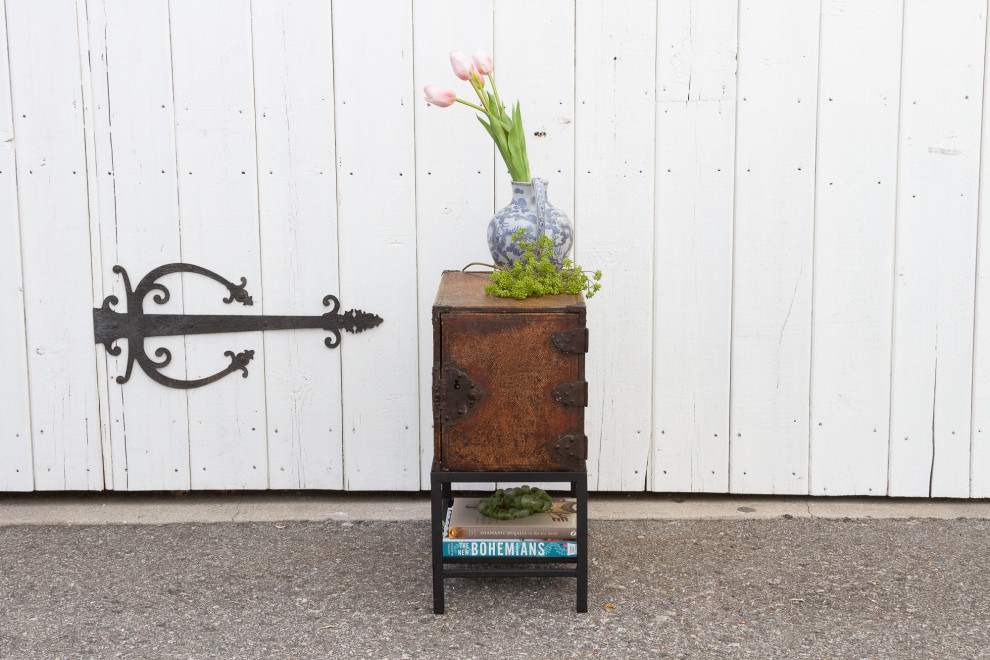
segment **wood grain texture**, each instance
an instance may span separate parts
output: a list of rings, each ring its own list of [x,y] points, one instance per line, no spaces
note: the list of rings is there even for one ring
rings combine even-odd
[[[98,279],[106,295],[116,295],[121,302],[114,308],[122,313],[126,308],[123,278],[111,271],[116,263],[126,268],[134,286],[147,272],[163,264],[182,261],[176,178],[168,2],[132,3],[119,0],[98,0],[87,3],[90,40],[95,132],[95,168],[91,177],[96,183],[103,269]],[[124,386],[113,381],[126,370],[126,341],[121,340],[122,356],[108,358],[108,370],[99,378],[105,384],[109,406],[104,416],[114,488],[118,490],[186,490],[190,488],[187,392],[163,387],[138,370]],[[165,346],[172,354],[172,364],[165,373],[182,378],[185,371],[185,353],[182,337],[169,337],[147,342],[146,351]],[[164,305],[156,305],[150,296],[144,302],[146,310],[153,313],[182,313],[184,292],[177,276],[166,283],[172,298]]]
[[[575,33],[575,3],[571,0],[551,0],[535,3],[524,0],[500,0],[494,4],[494,57],[497,64],[496,79],[502,100],[507,108],[519,101],[527,138],[527,151],[532,176],[542,178],[550,184],[547,189],[550,203],[573,218],[574,201]],[[510,177],[501,159],[496,157],[495,206],[500,209],[511,201]]]
[[[460,50],[469,56],[479,47],[491,53],[493,49],[493,0],[465,3],[455,0],[415,0],[413,4],[414,90],[417,242],[417,267],[419,347],[419,392],[430,392],[431,384],[433,335],[428,306],[436,293],[444,270],[459,269],[472,262],[491,263],[486,238],[487,225],[494,211],[496,173],[505,169],[490,138],[475,117],[480,114],[462,105],[442,108],[426,104],[422,90],[425,85],[440,85],[450,87],[466,100],[477,103],[469,84],[456,78],[450,69],[449,50]],[[420,395],[419,399],[421,489],[429,489],[429,472],[433,457],[432,398]],[[501,62],[496,60],[495,79],[500,81]]]
[[[263,288],[266,292],[264,313],[315,315],[328,311],[320,303],[325,295],[339,292],[337,243],[333,52],[330,3],[311,0],[280,2],[268,0],[252,3],[254,72],[259,172],[259,203]],[[340,489],[343,485],[340,351],[326,348],[320,330],[268,332],[264,334],[269,487],[278,489],[297,488]]]
[[[211,279],[194,275],[182,276],[184,313],[256,314],[264,307],[261,273],[255,131],[251,17],[249,5],[234,0],[204,4],[186,0],[174,0],[170,5],[179,210],[182,260],[205,267],[237,283],[244,276],[255,306],[225,305],[221,302],[228,292]],[[268,487],[265,386],[265,361],[261,331],[225,335],[202,335],[185,338],[187,378],[194,379],[214,373],[229,364],[224,351],[255,350],[254,360],[248,365],[249,378],[233,375],[189,393],[188,406],[191,482],[193,489],[255,489]]]
[[[25,334],[21,248],[15,163],[13,123],[10,93],[10,71],[8,66],[5,9],[5,0],[0,0],[0,234],[6,238],[0,244],[0,295],[10,310],[0,330],[0,364],[4,364],[5,378],[0,403],[0,456],[5,457],[0,463],[0,491],[29,491],[33,489],[33,473],[27,363],[27,346]]]
[[[78,42],[80,63],[89,63],[81,69],[85,155],[86,159],[88,215],[91,219],[90,240],[92,294],[94,305],[106,299],[109,289],[104,284],[103,248],[105,239],[102,207],[106,204],[104,179],[99,175],[101,164],[109,164],[107,176],[112,178],[112,157],[106,158],[109,151],[109,100],[105,49],[100,46],[102,35],[93,36],[90,31],[106,24],[98,20],[92,20],[94,16],[105,16],[103,5],[95,0],[91,5],[84,0],[76,0]],[[111,491],[115,488],[111,431],[113,416],[110,383],[106,376],[109,372],[111,356],[104,350],[97,349],[95,356],[97,377],[95,381],[99,414],[98,424],[102,455],[104,488]]]
[[[971,443],[970,498],[990,498],[990,233],[988,215],[990,211],[990,171],[985,164],[990,164],[990,141],[987,136],[990,126],[990,47],[985,50],[983,89],[983,112],[981,130],[981,163],[979,189],[976,285],[974,338]]]
[[[620,13],[604,0],[581,0],[576,3],[575,68],[575,189],[574,220],[577,227],[575,262],[588,271],[603,270],[607,275],[603,288],[588,305],[588,323],[591,328],[588,367],[589,397],[586,430],[589,440],[589,483],[601,490],[643,490],[646,486],[650,448],[652,385],[652,308],[646,301],[652,300],[653,214],[655,103],[656,3],[650,0],[626,4]]]
[[[344,430],[344,488],[355,490],[418,490],[420,486],[420,380],[417,373],[419,313],[426,314],[427,307],[418,308],[416,277],[416,206],[414,140],[414,104],[420,101],[418,92],[413,89],[412,1],[381,1],[373,2],[338,2],[333,5],[333,25],[338,197],[338,229],[341,278],[340,297],[345,309],[355,307],[379,314],[385,323],[364,335],[348,335],[341,344]]]
[[[730,412],[730,491],[736,493],[798,494],[807,492],[809,392],[816,105],[818,61],[819,1],[780,2],[741,2],[739,20],[739,71],[735,199]]]
[[[605,272],[603,291],[589,303],[590,477],[598,490],[990,497],[990,328],[987,232],[980,229],[990,177],[981,169],[988,123],[986,1],[852,0],[630,0],[620,6],[596,0],[456,2],[452,0],[264,0],[203,3],[186,0],[0,0],[0,291],[16,319],[0,329],[0,362],[8,375],[0,407],[0,490],[282,488],[406,490],[425,489],[432,449],[432,333],[430,309],[442,271],[488,259],[484,226],[511,193],[504,165],[467,107],[428,107],[421,88],[434,83],[472,94],[450,71],[449,50],[489,50],[503,101],[521,100],[533,175],[550,180],[550,200],[574,219],[577,262]],[[255,350],[247,380],[236,375],[190,393],[167,389],[137,371],[124,386],[114,382],[124,363],[91,342],[92,307],[123,290],[116,262],[136,280],[155,266],[181,259],[247,282],[254,307],[224,306],[225,289],[201,277],[169,275],[166,313],[320,314],[324,294],[383,316],[384,324],[329,351],[316,330],[158,339],[173,355],[165,374],[196,379],[226,367],[225,350]]]
[[[901,1],[897,0],[871,4],[826,0],[822,10],[820,83],[816,182],[812,375],[811,385],[810,486],[811,494],[885,495],[887,488],[888,428],[892,299],[891,278],[893,263],[901,40]]]
[[[575,95],[575,2],[571,0],[551,0],[535,3],[524,0],[498,0],[494,5],[494,46],[492,55],[497,63],[496,79],[503,103],[508,107],[519,101],[526,135],[531,177],[541,177],[548,182],[547,191],[550,203],[574,220],[575,145],[574,141]],[[511,201],[510,178],[502,159],[495,155],[495,208],[500,209]],[[575,250],[579,242],[579,230],[575,227]],[[589,474],[589,484],[595,480],[596,474]]]
[[[448,368],[465,375],[477,390],[479,398],[462,416],[450,411],[451,419],[441,418],[440,461],[443,469],[472,471],[495,470],[576,470],[575,459],[553,451],[552,446],[562,434],[579,433],[583,427],[584,407],[560,405],[551,394],[562,382],[579,380],[582,355],[562,353],[549,342],[553,334],[580,326],[579,315],[565,312],[507,314],[467,312],[456,309],[442,315],[441,361],[437,366],[443,379],[460,384],[460,375],[444,374]]]
[[[90,234],[82,89],[84,83],[76,3],[69,1],[44,4],[13,0],[6,3],[7,34],[11,73],[10,88],[13,111],[22,255],[31,255],[22,265],[32,422],[35,490],[98,490],[104,487],[95,352],[91,333],[93,297]]]
[[[656,198],[654,212],[654,352],[653,441],[650,488],[657,491],[726,492],[728,488],[730,323],[731,319],[733,191],[735,136],[737,30],[735,9],[715,0],[666,0],[658,4],[657,29]]]
[[[901,89],[891,389],[889,495],[902,496],[968,497],[969,491],[975,276],[980,154],[981,104],[987,4],[981,1],[959,2],[949,7],[936,2],[918,0],[905,5]]]

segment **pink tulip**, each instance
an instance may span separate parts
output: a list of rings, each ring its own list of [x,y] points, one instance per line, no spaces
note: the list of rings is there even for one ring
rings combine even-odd
[[[447,88],[433,85],[428,85],[424,87],[424,92],[427,102],[435,105],[439,107],[447,107],[451,105],[455,102],[456,96],[455,92]]]
[[[471,77],[472,63],[470,59],[460,51],[450,51],[450,59],[453,70],[456,76],[462,80],[467,80]]]
[[[479,88],[483,88],[485,86],[485,82],[484,78],[477,68],[472,64],[470,76],[471,78]]]
[[[482,75],[486,75],[492,72],[493,68],[493,61],[483,49],[479,48],[473,53],[473,61],[476,68]]]

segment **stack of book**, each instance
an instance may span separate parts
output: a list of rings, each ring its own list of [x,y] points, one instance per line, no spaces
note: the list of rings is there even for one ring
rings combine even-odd
[[[448,509],[443,538],[443,557],[577,557],[576,529],[577,503],[575,498],[553,498],[553,505],[549,511],[531,515],[521,519],[501,521],[489,518],[478,512],[478,504],[482,498],[454,498],[452,506]]]

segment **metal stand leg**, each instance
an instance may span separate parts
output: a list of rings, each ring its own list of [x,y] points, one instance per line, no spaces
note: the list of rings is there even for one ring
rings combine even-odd
[[[432,551],[433,585],[434,614],[444,614],[444,597],[442,531],[444,520],[442,492],[442,485],[437,474],[433,473],[431,477],[431,529]]]
[[[576,610],[580,613],[587,612],[587,597],[588,587],[587,583],[588,573],[588,544],[587,540],[588,516],[587,473],[582,473],[572,485],[575,490],[578,504],[577,528],[578,540],[577,585],[577,601]]]

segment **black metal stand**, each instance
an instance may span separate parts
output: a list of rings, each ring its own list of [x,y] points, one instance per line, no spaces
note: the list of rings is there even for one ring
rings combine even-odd
[[[576,612],[587,612],[587,471],[515,472],[452,472],[439,470],[435,462],[431,474],[431,509],[434,613],[444,614],[444,578],[508,577],[575,577],[577,581]],[[499,481],[548,482],[571,483],[570,496],[577,498],[577,557],[444,557],[442,536],[446,510],[452,503],[452,482],[494,482]],[[444,564],[576,564],[570,568],[483,568],[447,569]]]

